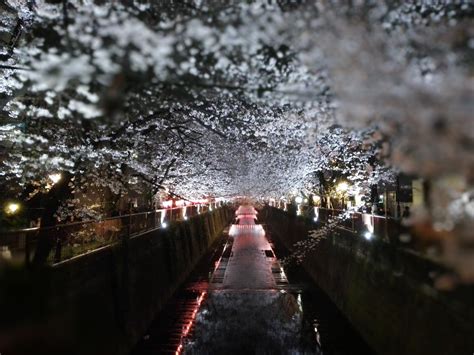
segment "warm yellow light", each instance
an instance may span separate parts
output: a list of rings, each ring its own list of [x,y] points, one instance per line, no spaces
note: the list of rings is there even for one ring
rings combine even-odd
[[[346,192],[348,190],[349,186],[347,182],[342,182],[338,184],[336,190],[339,192]]]
[[[320,196],[316,195],[313,195],[313,203],[319,203],[321,199]]]
[[[60,173],[49,174],[49,179],[51,180],[53,184],[55,184],[60,181],[62,177]]]
[[[15,214],[20,210],[20,205],[17,203],[8,203],[5,209],[6,213],[10,215]]]

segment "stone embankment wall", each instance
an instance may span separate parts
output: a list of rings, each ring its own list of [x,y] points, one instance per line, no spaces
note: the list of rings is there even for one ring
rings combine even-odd
[[[149,325],[168,299],[190,273],[200,258],[216,240],[233,217],[231,209],[224,207],[205,214],[193,217],[187,221],[173,223],[168,228],[151,231],[125,240],[121,243],[100,249],[41,270],[26,270],[22,268],[3,268],[0,272],[1,287],[0,302],[0,353],[5,355],[38,354],[127,354],[140,337],[144,335]]]
[[[369,241],[350,232],[340,231],[320,242],[315,251],[309,253],[303,265],[317,285],[324,290],[332,300],[351,322],[371,347],[379,354],[395,355],[406,354],[415,355],[422,354],[431,355],[464,354],[469,355],[474,352],[474,286],[459,286],[451,291],[439,291],[434,286],[434,276],[447,272],[441,266],[410,251],[394,247],[375,238]],[[280,242],[291,250],[294,243],[308,237],[308,230],[318,228],[314,222],[297,217],[275,208],[268,207],[263,209],[259,216],[268,226],[273,239]]]

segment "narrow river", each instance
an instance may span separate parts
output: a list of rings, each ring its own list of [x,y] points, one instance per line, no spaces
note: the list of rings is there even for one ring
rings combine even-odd
[[[271,240],[271,233],[266,233],[257,220],[257,212],[250,206],[241,206],[237,212],[236,222],[228,228],[203,258],[185,283],[173,296],[132,352],[132,355],[165,354],[331,354],[374,354],[371,350],[333,303],[309,278],[305,271],[299,266],[281,267],[279,260],[286,255],[287,251]]]

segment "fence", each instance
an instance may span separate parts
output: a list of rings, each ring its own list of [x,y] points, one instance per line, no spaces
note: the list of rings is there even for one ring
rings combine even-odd
[[[348,214],[348,216],[340,220],[337,227],[363,236],[367,239],[375,237],[391,244],[398,245],[408,246],[411,241],[400,241],[400,234],[408,233],[408,229],[402,225],[400,220],[389,217],[375,215],[371,214],[334,209],[330,209],[318,207],[300,206],[298,210],[297,214],[307,218],[311,218],[315,222],[325,224],[331,219],[336,218],[342,214]]]
[[[207,212],[223,204],[217,203],[208,204],[192,205],[157,210],[148,212],[137,213],[108,218],[101,220],[92,220],[56,225],[51,227],[31,228],[1,232],[0,237],[0,260],[5,259],[15,262],[31,263],[38,244],[38,238],[43,235],[47,236],[55,244],[47,260],[51,263],[56,263],[119,241],[123,238],[137,235],[154,229],[165,228],[172,222],[185,220],[199,214]]]

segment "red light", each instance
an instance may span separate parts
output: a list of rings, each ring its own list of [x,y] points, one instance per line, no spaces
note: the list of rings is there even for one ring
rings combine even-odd
[[[168,201],[163,201],[162,204],[163,207],[166,208],[171,208],[173,205],[173,200],[166,200]]]
[[[176,355],[182,354],[181,353],[183,349],[183,341],[188,335],[193,325],[198,311],[207,293],[207,291],[202,291],[199,297],[198,297],[196,305],[187,324],[183,327],[183,332],[182,332],[179,345],[175,352]]]

